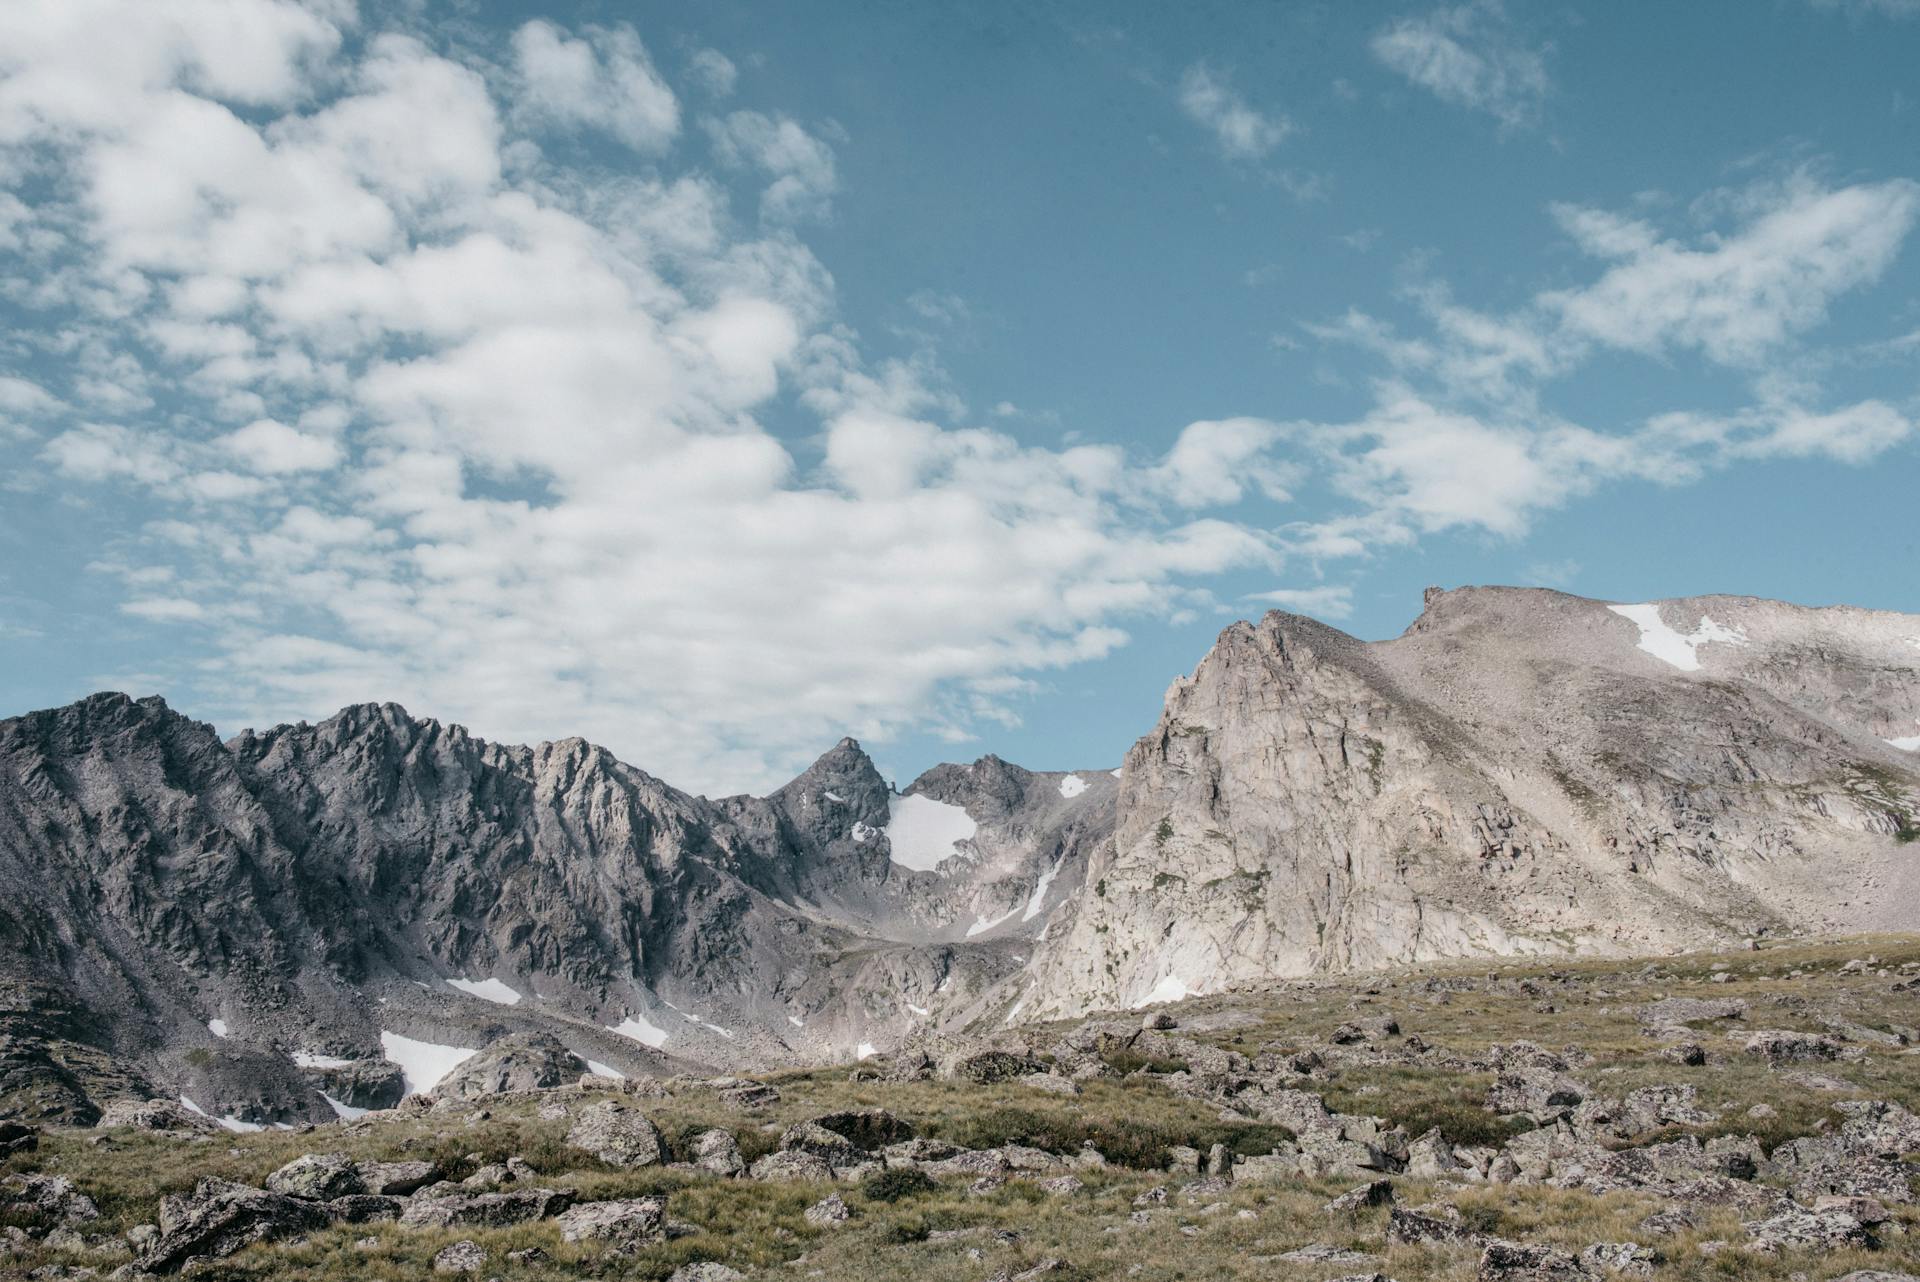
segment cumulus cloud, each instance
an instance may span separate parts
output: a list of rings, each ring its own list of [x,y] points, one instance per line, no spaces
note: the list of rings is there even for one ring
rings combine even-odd
[[[762,195],[761,212],[769,221],[788,222],[825,216],[838,185],[837,168],[832,148],[789,117],[750,111],[737,111],[704,124],[723,163],[759,171],[770,180]]]
[[[1535,123],[1551,84],[1546,67],[1546,48],[1529,46],[1519,35],[1499,0],[1478,0],[1474,3],[1441,7],[1426,14],[1398,19],[1374,34],[1369,46],[1380,63],[1446,102],[1489,113],[1509,129]]]
[[[679,131],[680,118],[677,97],[655,70],[637,34],[629,27],[591,28],[576,37],[544,19],[524,23],[513,36],[514,64],[523,86],[516,106],[529,117],[559,127],[599,129],[642,153],[663,150]]]
[[[766,177],[759,231],[739,222],[724,187],[671,153],[678,109],[632,32],[528,24],[488,60],[469,62],[408,32],[361,31],[349,46],[337,21],[258,0],[196,8],[182,0],[170,22],[62,21],[0,9],[1,58],[27,46],[0,83],[0,160],[53,160],[60,196],[30,210],[65,241],[38,298],[83,341],[39,352],[66,384],[5,383],[7,405],[45,424],[23,462],[75,497],[124,489],[162,506],[122,571],[127,616],[155,626],[193,625],[208,665],[177,680],[195,707],[236,725],[323,714],[346,702],[390,697],[507,740],[585,733],[674,779],[716,789],[771,785],[842,732],[882,737],[911,727],[957,738],[1012,719],[1037,673],[1109,654],[1135,624],[1206,603],[1208,580],[1235,567],[1278,568],[1273,534],[1215,509],[1282,494],[1276,431],[1249,419],[1194,424],[1158,456],[1093,443],[1048,450],[972,421],[928,362],[875,363],[838,317],[830,275],[786,225],[824,212],[837,184],[832,148],[786,116],[737,111],[706,126],[720,162]],[[646,177],[572,168],[527,144],[572,128],[597,129],[661,159]],[[221,11],[263,23],[250,76],[229,66]],[[816,440],[776,437],[760,419],[776,402],[818,416]]]
[[[1264,113],[1254,108],[1235,90],[1226,76],[1199,62],[1187,68],[1180,83],[1178,101],[1182,111],[1193,121],[1210,132],[1224,157],[1238,162],[1264,159],[1293,132],[1293,125],[1285,116]]]

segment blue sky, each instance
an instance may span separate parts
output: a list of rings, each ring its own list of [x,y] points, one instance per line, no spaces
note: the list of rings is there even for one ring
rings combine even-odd
[[[1624,601],[1722,591],[1920,612],[1915,415],[1920,415],[1920,4],[1905,0],[1578,4],[449,4],[20,0],[0,17],[0,713],[56,704],[102,687],[157,693],[227,731],[385,698],[508,741],[583,734],[673,781],[704,790],[769,787],[849,732],[903,782],[929,763],[993,752],[1040,769],[1114,764],[1225,623],[1283,604],[1371,638],[1399,633],[1427,584],[1526,583]]]

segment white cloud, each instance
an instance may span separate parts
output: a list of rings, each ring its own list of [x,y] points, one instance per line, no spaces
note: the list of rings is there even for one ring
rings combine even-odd
[[[563,127],[586,127],[603,131],[637,151],[652,153],[665,149],[679,131],[679,104],[672,90],[659,76],[637,34],[630,27],[588,28],[584,37],[572,36],[545,19],[536,19],[521,26],[513,37],[514,64],[522,83],[522,93],[516,105],[532,119]]]
[[[272,475],[330,469],[340,461],[340,449],[333,441],[303,433],[271,419],[260,419],[222,438],[218,443],[255,471]]]
[[[1351,616],[1353,608],[1351,587],[1344,585],[1325,585],[1309,588],[1278,589],[1250,595],[1244,599],[1265,604],[1289,611],[1332,620],[1346,619]]]
[[[163,506],[141,541],[142,567],[124,574],[127,614],[153,623],[218,620],[192,705],[233,725],[323,714],[346,702],[389,697],[510,741],[584,732],[675,780],[717,788],[768,785],[842,732],[881,738],[912,726],[955,738],[1010,720],[1037,673],[1111,653],[1132,621],[1193,609],[1210,578],[1235,567],[1277,568],[1273,536],[1207,510],[1279,488],[1276,432],[1249,419],[1193,424],[1163,457],[1135,458],[1109,444],[1042,449],[970,422],[929,362],[872,364],[836,314],[831,277],[782,224],[823,211],[837,184],[832,149],[785,116],[739,112],[711,125],[719,155],[768,176],[763,234],[740,229],[723,188],[693,168],[638,180],[524,157],[526,141],[555,126],[605,128],[656,150],[671,130],[666,98],[642,85],[605,116],[585,96],[636,83],[645,54],[616,33],[517,32],[507,76],[377,29],[347,47],[290,40],[277,100],[239,113],[196,90],[201,46],[127,75],[138,46],[104,57],[84,31],[37,47],[34,74],[0,83],[0,141],[51,150],[76,184],[73,200],[32,210],[91,251],[57,267],[50,285],[85,306],[92,346],[74,353],[73,398],[97,419],[37,401],[49,425],[35,465],[61,487],[130,486]],[[782,397],[820,416],[818,444],[775,437],[756,416]]]
[[[1759,205],[1758,213],[1731,235],[1712,234],[1697,248],[1662,237],[1651,225],[1590,209],[1559,205],[1554,213],[1584,251],[1616,263],[1592,285],[1542,296],[1542,307],[1557,314],[1566,334],[1647,353],[1671,347],[1694,347],[1721,364],[1751,365],[1824,318],[1834,297],[1881,277],[1920,215],[1920,183],[1900,179],[1827,190],[1802,175],[1780,189],[1752,193],[1747,203]]]
[[[1550,86],[1544,48],[1530,47],[1519,37],[1499,0],[1477,0],[1473,3],[1441,7],[1422,16],[1399,18],[1375,34],[1369,47],[1381,63],[1444,101],[1491,114],[1509,129],[1535,123]]]
[[[705,91],[716,97],[725,97],[731,95],[737,82],[737,68],[733,61],[720,51],[709,48],[703,48],[694,54],[690,63],[690,71]]]
[[[1268,155],[1293,132],[1293,124],[1284,116],[1265,114],[1250,106],[1225,77],[1200,62],[1189,67],[1182,77],[1178,98],[1182,111],[1193,121],[1210,131],[1226,158],[1238,161],[1260,160]]]
[[[832,148],[790,118],[751,111],[738,111],[704,123],[722,162],[730,166],[756,168],[772,179],[761,197],[762,217],[782,223],[824,216],[838,185],[837,168]]]

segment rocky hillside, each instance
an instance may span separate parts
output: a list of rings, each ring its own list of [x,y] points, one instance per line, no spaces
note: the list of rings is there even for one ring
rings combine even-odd
[[[1398,639],[1368,644],[1310,619],[1279,613],[1228,628],[1192,675],[1172,685],[1160,723],[1125,758],[1114,841],[1096,856],[1077,900],[1050,926],[1042,952],[1009,1001],[1023,1018],[1138,1005],[1308,973],[1474,954],[1657,953],[1780,933],[1920,927],[1920,617],[1847,609],[1806,609],[1748,598],[1706,597],[1622,607],[1537,589],[1430,590],[1423,615]]]
[[[896,797],[855,742],[846,740],[769,798],[690,796],[578,739],[528,748],[494,745],[390,705],[353,707],[321,723],[245,733],[229,742],[155,700],[106,695],[0,724],[0,1028],[0,1092],[20,1111],[89,1118],[128,1082],[246,1124],[323,1119],[337,1109],[389,1104],[432,1067],[514,1032],[545,1032],[609,1071],[656,1075],[688,1064],[765,1064],[855,1055],[958,1016],[1012,971],[1049,912],[1077,886],[1088,848],[1108,835],[1114,782],[1107,774],[1035,775],[995,759],[940,769]]]
[[[1102,1018],[1009,1030],[938,1061],[911,1053],[758,1076],[624,1081],[582,1072],[554,1040],[514,1039],[398,1107],[313,1126],[235,1134],[171,1101],[115,1101],[89,1130],[0,1123],[0,1275],[41,1279],[194,1277],[289,1282],[472,1276],[509,1282],[620,1277],[676,1282],[1075,1282],[1102,1278],[1434,1282],[1809,1282],[1911,1282],[1920,1262],[1914,1155],[1920,1151],[1920,942],[1910,935],[1634,961],[1451,963],[1190,1000],[1124,1020]]]

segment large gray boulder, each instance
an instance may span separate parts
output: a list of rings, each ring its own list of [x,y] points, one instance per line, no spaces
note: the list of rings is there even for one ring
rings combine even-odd
[[[444,1099],[477,1099],[500,1094],[550,1088],[578,1081],[583,1063],[554,1036],[541,1032],[514,1034],[494,1041],[456,1067],[432,1089],[433,1096]]]
[[[667,1199],[661,1195],[633,1199],[579,1204],[562,1213],[556,1222],[567,1242],[594,1241],[610,1241],[623,1245],[637,1245],[657,1240],[663,1235]]]
[[[369,1191],[358,1165],[341,1153],[305,1154],[273,1172],[266,1180],[266,1188],[273,1192],[310,1201],[327,1201]]]
[[[594,1104],[583,1110],[566,1136],[568,1145],[588,1151],[602,1161],[617,1167],[634,1168],[658,1164],[664,1160],[666,1149],[662,1134],[644,1114],[618,1101],[608,1100]]]
[[[161,1201],[158,1236],[135,1260],[139,1272],[162,1274],[177,1272],[196,1259],[221,1259],[257,1242],[287,1238],[324,1228],[331,1221],[325,1210],[308,1201],[208,1177],[200,1181],[190,1195],[170,1195]]]

